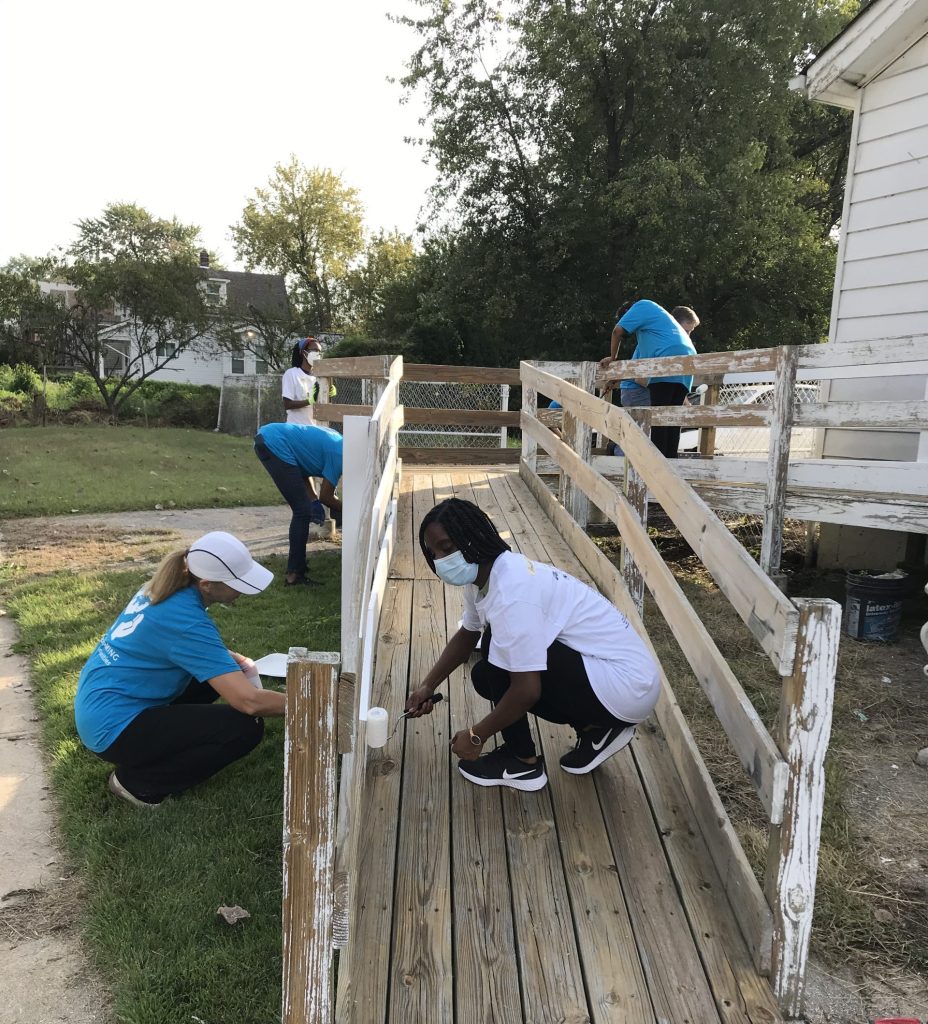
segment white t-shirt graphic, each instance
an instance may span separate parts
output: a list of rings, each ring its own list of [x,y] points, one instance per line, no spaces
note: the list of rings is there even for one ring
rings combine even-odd
[[[505,552],[495,559],[484,595],[473,585],[464,586],[464,611],[461,626],[476,633],[489,624],[492,633],[488,657],[491,664],[511,672],[544,671],[547,667],[547,650],[556,639],[581,655],[592,689],[602,704],[616,717],[631,724],[641,722],[651,713],[659,695],[660,680],[657,665],[645,645],[626,619],[605,597],[564,571],[513,552]]]
[[[300,367],[293,367],[285,372],[282,379],[282,397],[295,401],[309,401],[310,405],[299,408],[286,410],[287,422],[308,425],[314,425],[313,405],[315,400],[315,391],[317,379],[314,375],[306,374]]]

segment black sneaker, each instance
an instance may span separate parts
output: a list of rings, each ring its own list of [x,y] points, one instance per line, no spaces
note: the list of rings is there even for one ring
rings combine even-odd
[[[546,785],[548,780],[545,772],[543,759],[539,758],[535,764],[527,764],[509,752],[504,744],[496,749],[472,761],[459,761],[458,768],[461,774],[470,781],[481,786],[504,786],[523,791],[538,791]]]
[[[629,744],[635,733],[635,725],[594,728],[577,732],[577,742],[575,748],[560,758],[561,768],[572,774],[585,774],[590,772],[609,758]]]

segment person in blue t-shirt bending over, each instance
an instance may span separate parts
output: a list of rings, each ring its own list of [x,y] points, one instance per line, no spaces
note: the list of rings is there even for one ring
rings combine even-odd
[[[270,571],[253,561],[245,545],[228,533],[214,532],[201,537],[189,549],[168,554],[149,583],[139,590],[99,643],[80,673],[74,708],[77,731],[84,746],[115,766],[108,779],[110,792],[139,807],[155,807],[167,797],[191,788],[251,751],[263,737],[263,716],[279,716],[285,713],[286,697],[280,692],[263,690],[253,660],[228,650],[206,609],[213,603],[231,604],[243,594],[260,594],[273,577]],[[227,702],[223,705],[213,704],[220,696]]]
[[[620,310],[619,320],[612,332],[610,355],[600,360],[603,367],[615,360],[622,338],[633,333],[637,343],[632,359],[645,359],[679,355],[693,355],[697,353],[689,336],[699,323],[697,315],[688,307],[676,307],[672,315],[650,299],[625,304]],[[692,375],[652,378],[646,382],[651,406],[663,406],[682,405],[692,385]],[[672,427],[653,427],[650,439],[666,458],[676,458],[679,444],[680,426]],[[621,387],[622,405],[641,404],[626,400],[625,391],[635,386],[641,387],[644,381],[623,381]]]
[[[326,427],[277,422],[263,425],[255,436],[255,452],[293,512],[289,532],[289,551],[285,585],[319,585],[306,575],[307,565],[306,547],[311,522],[322,522],[324,515],[323,504],[330,509],[336,526],[341,527],[342,504],[334,493],[342,474],[343,460],[343,438],[339,433]],[[312,477],[322,477],[318,500],[311,481]]]

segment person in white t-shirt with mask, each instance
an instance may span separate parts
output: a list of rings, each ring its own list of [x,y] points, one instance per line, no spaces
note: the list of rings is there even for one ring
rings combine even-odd
[[[284,373],[282,380],[282,396],[285,409],[287,422],[314,426],[313,408],[317,399],[318,381],[312,370],[312,366],[321,356],[321,346],[315,338],[311,336],[302,339],[294,346],[292,357],[292,367]]]
[[[577,733],[576,746],[560,758],[561,768],[572,774],[587,774],[629,744],[639,723],[648,717],[657,702],[660,684],[658,667],[644,643],[617,609],[597,591],[560,569],[512,552],[484,512],[472,503],[454,498],[441,502],[424,517],[419,532],[420,547],[430,567],[444,583],[464,587],[465,611],[460,625],[436,663],[405,703],[411,718],[432,712],[431,698],[438,685],[468,659],[483,634],[482,658],[471,670],[473,686],[494,705],[484,718],[454,735],[451,745],[463,777],[480,786],[505,786],[526,791],[540,790],[548,782],[544,764],[536,751],[527,716],[531,713],[549,722],[572,725]],[[485,743],[499,731],[505,742],[484,754]]]

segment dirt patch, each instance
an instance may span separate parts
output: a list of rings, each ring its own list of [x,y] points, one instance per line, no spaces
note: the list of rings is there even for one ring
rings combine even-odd
[[[140,563],[147,564],[156,562],[181,539],[179,531],[169,529],[156,529],[148,531],[126,531],[84,522],[64,523],[41,532],[36,528],[38,520],[9,520],[2,526],[6,562],[13,568],[32,576],[46,575],[68,569],[118,568]]]
[[[37,888],[15,889],[0,895],[0,939],[14,946],[22,942],[36,939],[72,929],[77,919],[78,900],[76,886],[71,878],[64,878],[56,889]]]

